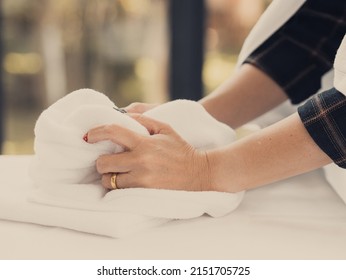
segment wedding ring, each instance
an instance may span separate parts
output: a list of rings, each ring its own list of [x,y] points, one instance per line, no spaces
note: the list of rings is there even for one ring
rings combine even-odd
[[[116,180],[117,176],[117,173],[113,173],[111,177],[111,186],[113,190],[117,189],[117,184]]]

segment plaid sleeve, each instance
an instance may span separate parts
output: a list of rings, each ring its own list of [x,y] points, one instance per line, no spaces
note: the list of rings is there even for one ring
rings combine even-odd
[[[303,105],[298,108],[298,113],[305,127],[315,142],[339,167],[346,168],[346,96],[334,88],[316,95],[310,99]]]
[[[321,77],[332,68],[335,55],[345,33],[346,27],[346,0],[307,0],[305,4],[276,32],[253,52],[243,63],[249,63],[260,69],[272,78],[286,93],[293,104],[297,104],[315,94],[321,87]]]

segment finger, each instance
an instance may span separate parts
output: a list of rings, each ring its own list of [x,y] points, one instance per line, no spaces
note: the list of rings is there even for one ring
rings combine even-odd
[[[110,125],[106,125],[97,127],[90,130],[89,131],[86,138],[88,143],[95,143],[101,141],[109,140],[124,147],[131,149],[133,147],[137,146],[142,140],[142,135],[135,132],[124,127],[114,124]]]
[[[125,110],[129,113],[137,113],[141,114],[159,105],[157,104],[151,104],[135,102],[131,104],[126,107],[122,108]]]
[[[127,172],[131,170],[132,162],[131,158],[128,152],[122,152],[124,153],[102,155],[97,159],[96,164],[96,168],[98,173],[102,174],[114,172],[112,173],[122,173]]]
[[[174,131],[171,127],[171,126],[163,122],[161,122],[141,114],[131,114],[128,116],[130,116],[146,128],[151,135],[156,134],[169,134],[174,132]]]
[[[137,187],[135,178],[134,178],[130,172],[126,173],[117,173],[116,176],[116,189],[123,189],[133,187],[131,188]],[[111,184],[111,176],[115,173],[107,173],[102,176],[101,182],[103,187],[107,189],[112,190],[114,189]]]

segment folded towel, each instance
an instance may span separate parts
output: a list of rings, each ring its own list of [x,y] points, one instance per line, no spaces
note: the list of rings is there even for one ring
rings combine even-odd
[[[29,195],[29,201],[69,211],[76,211],[80,214],[85,213],[85,217],[74,221],[73,229],[118,237],[120,230],[110,230],[106,227],[95,230],[87,218],[91,213],[108,222],[117,224],[119,219],[126,219],[131,222],[131,217],[135,216],[134,225],[141,216],[143,224],[159,224],[171,219],[184,219],[197,217],[206,213],[215,218],[226,214],[235,209],[241,201],[244,193],[197,192],[145,189],[141,188],[110,191],[105,190],[100,183],[100,175],[96,172],[95,161],[102,154],[117,153],[123,151],[122,147],[109,141],[104,141],[91,145],[83,141],[83,135],[94,126],[116,123],[143,135],[148,135],[148,131],[140,124],[130,117],[114,109],[115,105],[104,95],[90,89],[82,89],[69,94],[55,103],[42,113],[37,121],[35,128],[35,157],[29,172],[36,187]],[[227,126],[217,121],[208,114],[201,105],[196,102],[184,100],[177,100],[159,106],[145,113],[147,116],[170,124],[178,134],[197,149],[209,149],[229,144],[235,140],[235,132]],[[65,223],[60,216],[58,226],[72,228],[70,223]],[[55,224],[52,217],[49,225]],[[87,230],[84,223],[88,223]],[[127,231],[121,228],[122,233]]]
[[[136,214],[117,212],[103,212],[73,209],[61,207],[53,207],[45,204],[33,203],[28,200],[34,189],[33,182],[25,171],[20,171],[20,184],[13,178],[13,174],[19,174],[17,165],[18,161],[13,158],[6,159],[6,170],[9,174],[1,177],[0,188],[0,219],[37,224],[41,225],[58,227],[95,234],[113,237],[125,237],[129,235],[149,228],[167,223],[171,219],[148,217],[141,214]]]

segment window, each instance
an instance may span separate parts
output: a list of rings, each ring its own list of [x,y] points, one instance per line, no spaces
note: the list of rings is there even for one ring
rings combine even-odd
[[[120,107],[135,101],[152,102],[164,102],[168,100],[167,73],[169,45],[168,40],[167,16],[168,0],[64,0],[60,1],[50,0],[0,0],[3,19],[2,33],[3,45],[2,78],[5,105],[3,113],[4,139],[2,150],[3,154],[33,154],[33,130],[35,122],[42,110],[69,92],[81,88],[89,87],[106,94]],[[268,1],[260,0],[209,0],[205,2],[207,7],[204,72],[203,77],[205,93],[210,92],[227,77],[231,74],[241,45],[247,33],[264,9]]]

